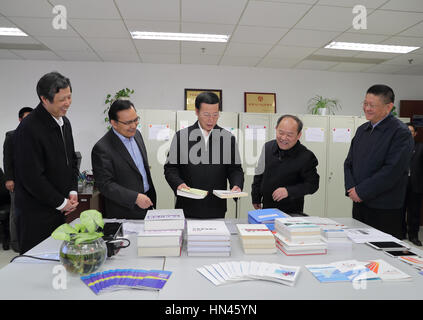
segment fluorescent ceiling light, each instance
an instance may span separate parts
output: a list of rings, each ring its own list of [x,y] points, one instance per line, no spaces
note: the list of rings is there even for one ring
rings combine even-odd
[[[332,42],[324,48],[333,49],[347,50],[364,51],[378,52],[393,53],[408,53],[415,50],[421,48],[419,47],[404,46],[392,45],[368,44],[362,43],[338,42]]]
[[[184,33],[176,33],[154,32],[150,32],[133,31],[131,34],[133,39],[139,39],[162,40],[188,41],[216,42],[227,42],[229,38],[229,35],[204,34]]]
[[[3,36],[28,36],[23,31],[17,28],[9,27],[0,27],[0,35]]]

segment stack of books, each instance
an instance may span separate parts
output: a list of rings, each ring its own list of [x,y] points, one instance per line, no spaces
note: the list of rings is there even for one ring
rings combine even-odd
[[[272,232],[275,228],[274,222],[276,218],[285,218],[292,217],[280,210],[275,208],[268,208],[266,209],[262,209],[250,211],[248,213],[248,223],[253,224],[264,224],[269,228]]]
[[[187,252],[188,256],[230,256],[231,248],[230,233],[224,221],[214,220],[189,220],[187,223]]]
[[[321,228],[317,225],[308,222],[303,218],[300,217],[296,218],[279,218],[275,220],[275,229],[276,245],[278,249],[288,256],[295,255],[307,255],[326,254],[328,246],[327,243],[322,240],[321,235]]]
[[[180,256],[181,254],[183,230],[185,226],[185,219],[182,209],[167,209],[165,210],[148,210],[144,222],[144,227],[140,226],[140,229],[137,235],[137,240],[138,256]]]
[[[333,243],[345,243],[352,244],[352,243],[349,239],[344,229],[336,227],[326,227],[321,229],[321,233],[323,240],[330,244]]]
[[[267,226],[262,224],[237,224],[237,226],[242,244],[243,248],[245,254],[271,254],[276,253],[275,239],[273,233],[269,230]]]

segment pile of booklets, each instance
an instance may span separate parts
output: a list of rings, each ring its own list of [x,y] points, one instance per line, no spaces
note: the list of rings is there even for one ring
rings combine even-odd
[[[112,291],[126,289],[137,289],[158,290],[162,289],[167,282],[172,272],[161,270],[122,269],[115,269],[98,273],[94,273],[86,276],[82,276],[81,279],[95,294],[99,294]]]
[[[216,286],[242,281],[257,280],[262,280],[271,281],[293,287],[300,271],[300,266],[288,266],[275,263],[260,262],[254,261],[226,261],[215,264],[207,265],[198,268],[196,270]]]
[[[320,226],[307,222],[303,217],[297,217],[293,218],[277,218],[275,221],[275,229],[276,245],[278,249],[288,256],[295,255],[307,255],[326,254],[328,246],[327,243],[322,240],[321,235],[321,230]]]
[[[271,254],[276,253],[275,238],[273,234],[266,225],[260,224],[237,224],[237,226],[241,241],[243,249],[245,254]]]
[[[230,233],[224,221],[218,220],[187,220],[187,252],[188,256],[229,256],[231,253],[231,248]]]
[[[183,230],[185,226],[185,221],[184,214],[182,209],[165,209],[161,210],[148,210],[144,222],[144,229],[141,225],[137,237],[138,256],[180,256],[181,254]]]
[[[343,282],[348,281],[371,280],[394,281],[408,281],[412,279],[409,275],[394,267],[382,259],[370,261],[359,261],[353,260],[339,261],[327,264],[313,265],[307,265],[305,266],[321,283],[332,282]]]
[[[268,208],[266,209],[261,209],[250,211],[248,213],[248,223],[253,224],[264,224],[269,228],[272,232],[275,228],[274,222],[276,218],[283,218],[292,217],[278,209],[274,208]]]
[[[346,226],[331,219],[327,218],[312,216],[302,217],[307,222],[317,225],[321,228],[321,233],[322,239],[328,243],[328,245],[335,244],[347,244],[352,245],[352,243],[349,239],[345,230]]]

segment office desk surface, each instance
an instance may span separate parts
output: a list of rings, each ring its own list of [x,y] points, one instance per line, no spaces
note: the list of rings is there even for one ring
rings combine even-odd
[[[137,256],[135,235],[131,235],[131,247],[122,250],[114,257],[107,259],[100,271],[118,268],[157,269],[172,271],[172,275],[163,289],[158,292],[139,290],[123,290],[96,295],[76,276],[68,276],[67,286],[66,290],[58,290],[53,287],[54,274],[53,269],[57,262],[13,262],[0,270],[0,299],[107,299],[194,300],[259,300],[314,299],[342,300],[355,299],[423,299],[423,276],[419,274],[418,270],[402,262],[364,244],[353,244],[349,247],[341,246],[329,249],[326,255],[293,256],[289,257],[280,252],[270,255],[244,255],[239,237],[233,234],[231,239],[232,251],[230,257],[188,257],[184,247],[181,257],[149,258]],[[242,261],[271,262],[302,267],[295,286],[291,287],[272,282],[259,280],[247,281],[215,286],[200,274],[195,268],[223,261]],[[310,264],[321,264],[350,259],[362,261],[378,259],[382,259],[411,276],[413,280],[397,282],[367,281],[365,287],[355,288],[352,283],[320,283],[304,266]],[[28,254],[55,252],[59,249],[61,242],[50,238],[33,249]],[[334,219],[350,227],[367,227],[354,219]],[[228,219],[228,224],[233,231],[235,221]],[[413,248],[417,252],[423,256],[423,251]]]

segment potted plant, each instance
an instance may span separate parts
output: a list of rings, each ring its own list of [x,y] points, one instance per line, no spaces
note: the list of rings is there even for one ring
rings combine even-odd
[[[318,95],[315,96],[308,101],[308,110],[313,114],[324,115],[331,114],[335,114],[334,111],[342,108],[338,100],[336,99],[323,98],[322,96]]]
[[[109,109],[112,103],[117,100],[120,99],[127,99],[131,96],[130,95],[134,93],[134,89],[125,88],[125,89],[118,90],[112,98],[112,94],[107,94],[105,102],[106,106],[103,112],[105,115],[105,119],[104,119],[108,129],[110,129],[108,114]]]
[[[96,210],[85,210],[80,215],[80,223],[73,226],[66,223],[60,226],[54,230],[51,236],[57,240],[63,240],[60,250],[60,261],[69,272],[81,275],[92,273],[103,265],[107,256],[107,246],[102,238],[103,232],[97,232],[97,227],[104,228],[104,223],[101,213]]]

